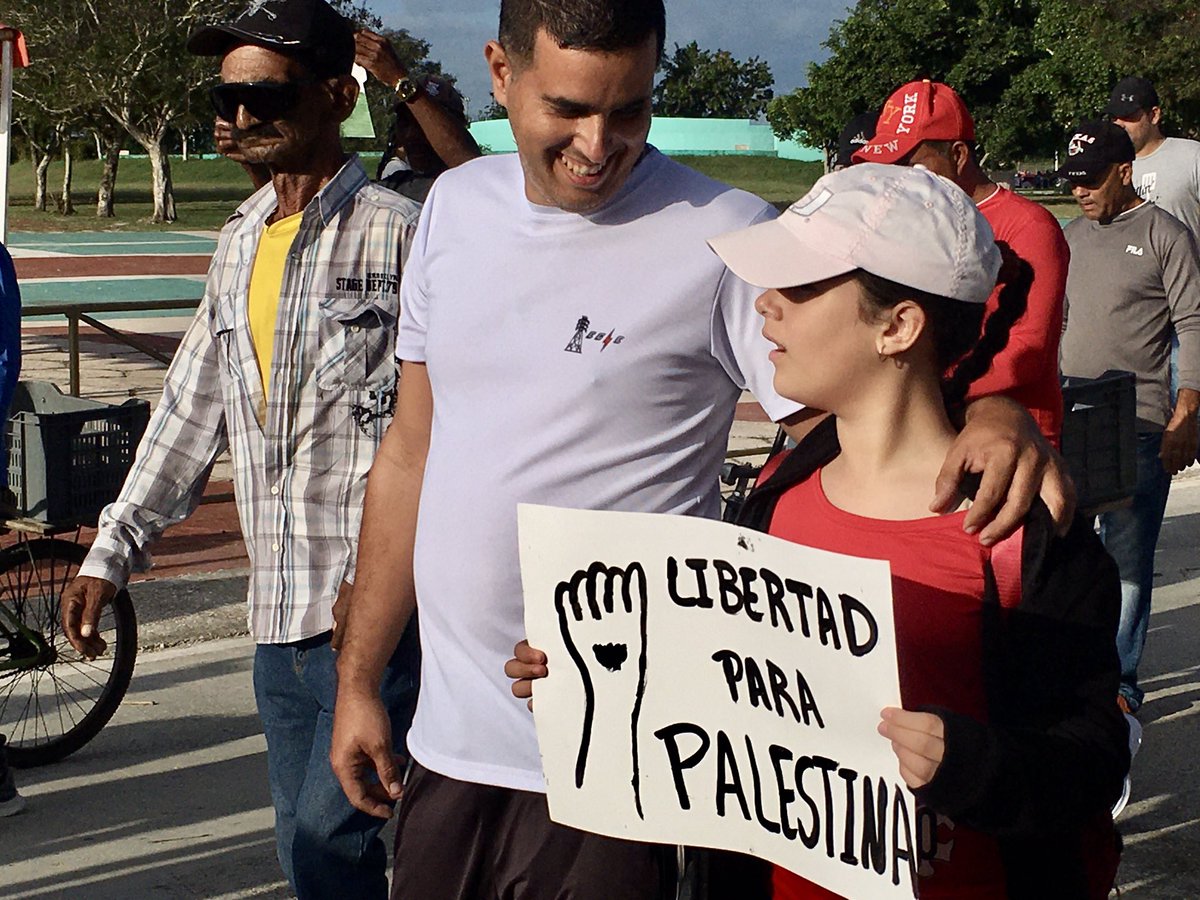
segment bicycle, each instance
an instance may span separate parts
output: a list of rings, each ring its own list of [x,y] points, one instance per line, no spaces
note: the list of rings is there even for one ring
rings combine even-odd
[[[3,503],[10,517],[0,515],[0,530],[15,534],[15,541],[0,549],[0,733],[6,736],[8,762],[19,768],[59,761],[91,740],[112,717],[129,687],[137,650],[137,622],[128,592],[120,591],[102,612],[97,630],[108,646],[98,659],[88,660],[71,646],[61,627],[61,596],[85,560],[87,549],[78,543],[81,524],[95,524],[102,507],[116,496],[149,418],[149,405],[143,400],[128,400],[118,406],[64,395],[51,383],[20,382],[14,392],[8,425],[8,494]],[[56,537],[74,531],[74,540]]]
[[[0,733],[6,734],[8,762],[19,769],[59,761],[91,740],[112,717],[124,697],[134,669],[137,646],[137,622],[128,592],[121,590],[101,614],[98,631],[108,646],[102,657],[88,661],[71,646],[61,628],[60,597],[86,556],[86,548],[75,541],[46,536],[57,531],[32,520],[14,519],[3,524],[18,535],[17,542],[0,550]]]
[[[726,454],[726,460],[722,467],[720,481],[722,485],[722,521],[733,523],[737,521],[744,501],[753,488],[762,469],[771,459],[790,446],[794,446],[783,429],[779,428],[770,447],[765,449],[758,448],[731,451]],[[750,457],[764,457],[762,463],[735,461]]]

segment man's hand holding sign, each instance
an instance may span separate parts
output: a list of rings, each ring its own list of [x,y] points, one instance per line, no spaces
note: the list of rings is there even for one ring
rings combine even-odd
[[[912,896],[920,850],[912,823],[916,804],[903,783],[922,784],[936,769],[934,737],[926,732],[925,714],[900,711],[888,564],[830,554],[719,523],[687,518],[521,506],[519,513],[528,641],[506,668],[518,697],[530,695],[531,679],[550,673],[537,687],[536,717],[552,817],[563,824],[624,838],[733,849],[770,859],[847,896]]]

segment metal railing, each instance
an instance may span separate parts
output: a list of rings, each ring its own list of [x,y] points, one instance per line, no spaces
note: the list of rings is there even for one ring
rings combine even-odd
[[[170,310],[194,310],[199,306],[200,297],[179,299],[100,302],[71,301],[57,303],[31,304],[22,308],[22,318],[28,318],[55,315],[65,316],[68,324],[69,392],[72,396],[80,396],[80,347],[79,326],[83,323],[165,365],[170,365],[171,356],[154,347],[140,336],[119,330],[94,318],[95,314],[117,312],[155,311]]]

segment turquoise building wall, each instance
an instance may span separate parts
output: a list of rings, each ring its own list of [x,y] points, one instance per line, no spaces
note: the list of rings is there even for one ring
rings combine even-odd
[[[800,145],[793,141],[779,141],[768,124],[736,119],[675,118],[654,117],[652,121],[648,141],[667,155],[749,155],[770,156],[803,161],[822,161],[822,151]],[[515,152],[516,148],[508,121],[501,119],[471,123],[470,130],[477,142],[489,152],[496,153]]]

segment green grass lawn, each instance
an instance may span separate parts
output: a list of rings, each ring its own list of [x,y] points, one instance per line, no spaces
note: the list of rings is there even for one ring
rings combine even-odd
[[[751,192],[778,206],[785,206],[804,195],[824,171],[820,162],[802,162],[771,157],[731,156],[681,156],[678,160],[713,178]]]
[[[171,159],[171,171],[179,220],[169,226],[155,225],[148,221],[153,212],[149,159],[123,158],[119,165],[115,199],[116,218],[108,219],[96,217],[96,190],[102,167],[100,160],[80,160],[75,165],[71,198],[77,210],[74,216],[63,216],[55,211],[54,196],[60,192],[63,173],[62,161],[51,163],[48,179],[48,212],[33,209],[34,173],[29,160],[20,160],[9,169],[9,231],[97,231],[118,230],[151,231],[163,229],[215,229],[220,227],[233,210],[250,192],[251,184],[239,166],[225,159],[193,159]]]
[[[72,195],[77,213],[68,217],[56,213],[52,199],[48,213],[33,210],[34,173],[28,160],[20,160],[10,168],[9,231],[97,231],[216,230],[251,190],[250,182],[239,166],[222,158],[204,160],[194,157],[185,162],[178,158],[171,161],[178,220],[170,225],[155,225],[148,222],[152,212],[149,160],[125,157],[120,163],[115,201],[116,219],[102,219],[95,216],[95,191],[101,170],[99,160],[81,160],[75,166]],[[758,156],[691,156],[678,159],[709,176],[751,192],[781,208],[803,195],[822,173],[822,164]],[[1072,198],[1039,198],[1057,216],[1070,219],[1079,213]],[[61,189],[62,163],[58,160],[49,167],[49,186],[51,198]],[[373,161],[367,160],[368,171],[373,168]]]

